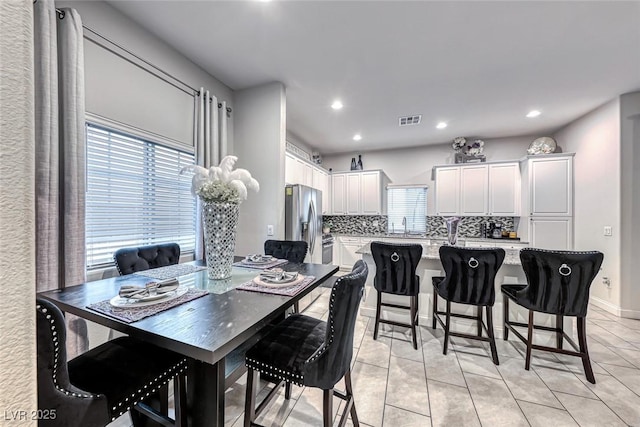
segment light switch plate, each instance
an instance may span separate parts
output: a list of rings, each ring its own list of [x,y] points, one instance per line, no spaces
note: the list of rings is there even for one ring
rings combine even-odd
[[[272,225],[267,225],[267,235],[269,236],[273,236],[274,234],[274,226]]]
[[[604,226],[604,236],[612,236],[612,226]]]

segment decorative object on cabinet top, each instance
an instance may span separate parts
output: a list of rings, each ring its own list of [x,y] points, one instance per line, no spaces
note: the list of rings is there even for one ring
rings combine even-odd
[[[286,151],[287,151],[296,155],[303,159],[304,159],[310,162],[312,161],[311,156],[309,153],[288,141],[286,141]],[[321,162],[319,163],[314,161],[314,163],[320,164]]]
[[[527,152],[530,155],[549,154],[554,153],[557,147],[556,141],[550,137],[540,137],[531,142]]]
[[[466,138],[462,137],[457,137],[453,139],[452,147],[455,153],[454,158],[456,163],[462,163],[485,162],[487,157],[483,154],[484,141],[479,138],[468,144]]]

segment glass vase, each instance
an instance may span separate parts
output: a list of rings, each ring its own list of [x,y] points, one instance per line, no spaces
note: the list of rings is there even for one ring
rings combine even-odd
[[[230,277],[234,258],[239,210],[239,205],[234,203],[229,203],[209,202],[203,201],[202,206],[202,213],[204,233],[206,260],[209,279],[224,279]]]

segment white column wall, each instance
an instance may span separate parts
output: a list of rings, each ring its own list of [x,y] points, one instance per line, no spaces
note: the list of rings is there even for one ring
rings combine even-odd
[[[640,100],[640,92],[623,94],[620,98],[621,154],[621,227],[620,232],[622,237],[621,248],[621,284],[621,316],[640,319],[640,282],[638,278],[638,257],[640,253]]]
[[[605,254],[602,269],[592,284],[591,291],[591,299],[603,308],[619,315],[621,303],[621,290],[624,285],[620,273],[620,245],[623,232],[620,220],[621,216],[620,113],[620,102],[617,98],[576,120],[557,132],[554,137],[566,152],[574,152],[574,245],[576,250],[598,250]],[[613,236],[603,236],[604,225],[612,226]],[[609,277],[612,286],[608,289],[602,282],[602,277]]]
[[[15,426],[35,426],[38,422],[32,419],[32,411],[37,410],[37,393],[35,315],[35,258],[34,143],[34,114],[33,9],[31,1],[3,0],[0,4],[0,62],[2,69],[0,76],[0,138],[2,148],[0,158],[0,242],[3,248],[3,254],[0,266],[0,282],[2,286],[3,302],[0,306],[0,375],[2,383],[0,390],[0,411],[5,423]]]
[[[286,126],[286,102],[284,85],[275,82],[235,92],[234,124],[235,142],[233,154],[239,157],[237,167],[247,169],[260,183],[260,193],[249,191],[248,199],[241,204],[236,249],[236,254],[262,253],[264,241],[269,238],[284,239],[284,169]],[[274,236],[267,236],[267,225],[274,225]]]

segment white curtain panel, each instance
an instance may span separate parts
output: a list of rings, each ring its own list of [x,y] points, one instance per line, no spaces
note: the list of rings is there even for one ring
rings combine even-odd
[[[36,285],[38,291],[57,289],[85,282],[86,263],[85,258],[85,153],[86,149],[85,134],[83,30],[80,15],[73,9],[63,9],[61,15],[56,12],[54,2],[50,0],[38,0],[34,5],[35,89],[36,193]],[[68,348],[71,357],[87,350],[86,321],[68,316]]]
[[[218,101],[216,97],[211,95],[209,91],[201,87],[199,92],[195,97],[195,113],[194,128],[196,159],[196,163],[200,166],[207,168],[213,166],[217,166],[221,158],[226,155],[227,137],[227,125],[226,106],[223,102],[223,108],[218,108]],[[200,204],[199,198],[197,204],[196,239],[194,259],[199,260],[204,259],[204,233],[202,223]]]

